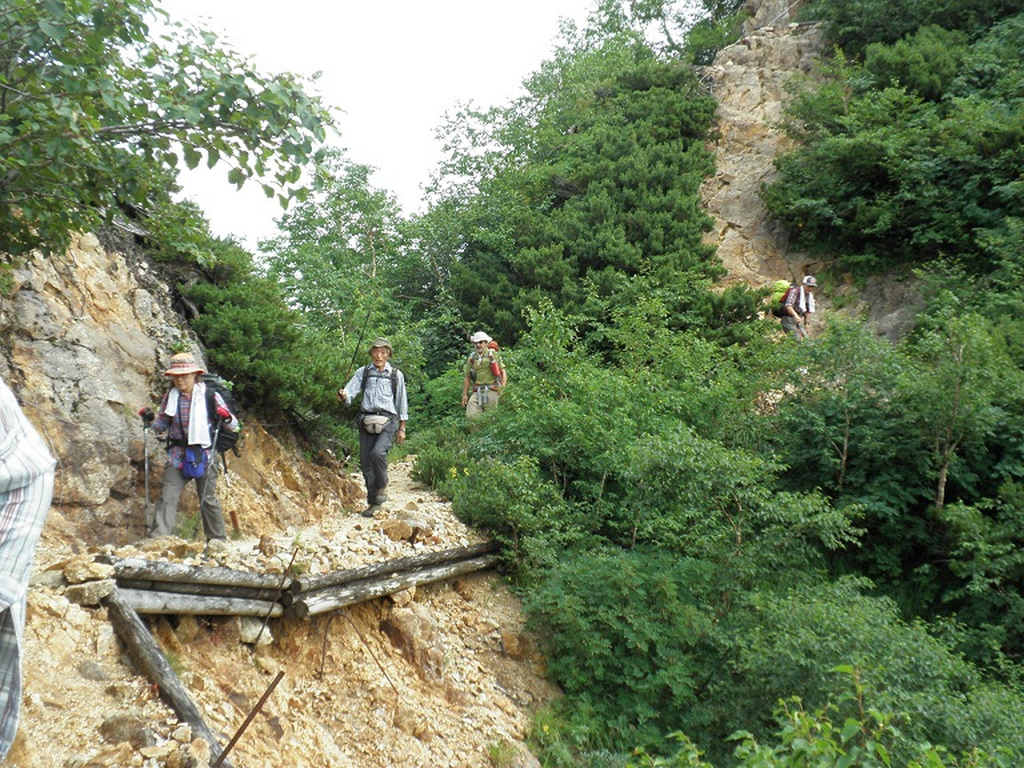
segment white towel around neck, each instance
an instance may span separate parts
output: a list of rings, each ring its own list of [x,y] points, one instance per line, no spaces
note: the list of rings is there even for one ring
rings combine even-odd
[[[803,313],[813,313],[815,310],[815,301],[813,293],[810,293],[806,291],[803,285],[799,286],[798,303],[798,309]]]
[[[212,444],[210,436],[209,423],[205,393],[206,385],[200,381],[195,383],[191,397],[191,405],[187,441],[191,445],[199,444],[208,449]],[[177,414],[180,393],[175,387],[170,390],[165,413],[172,418]]]

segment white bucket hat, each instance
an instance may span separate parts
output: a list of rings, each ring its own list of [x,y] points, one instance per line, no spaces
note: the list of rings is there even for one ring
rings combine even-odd
[[[471,336],[471,342],[475,343],[484,342],[491,342],[491,337],[483,331],[478,331]]]

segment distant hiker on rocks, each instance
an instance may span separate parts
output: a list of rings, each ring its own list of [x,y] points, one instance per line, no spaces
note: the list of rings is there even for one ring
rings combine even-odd
[[[388,484],[387,457],[393,443],[404,443],[408,409],[405,381],[403,373],[391,364],[392,346],[386,338],[379,337],[371,344],[370,355],[372,362],[358,369],[344,388],[338,390],[337,397],[344,403],[350,403],[362,392],[358,425],[360,452],[360,467],[366,486],[368,506],[361,514],[365,517],[374,517],[387,499],[386,489]]]
[[[149,536],[165,536],[175,533],[178,503],[184,487],[191,478],[195,480],[204,532],[208,546],[218,546],[226,540],[223,513],[216,495],[218,468],[210,454],[217,429],[237,431],[241,424],[219,392],[207,397],[207,385],[199,378],[205,371],[190,353],[179,353],[172,356],[165,376],[171,379],[173,385],[164,396],[156,413],[146,406],[138,414],[158,433],[167,432],[167,461],[163,477],[162,496],[156,508],[154,521],[147,521]]]
[[[22,661],[20,643],[26,621],[26,601],[30,571],[37,543],[49,508],[53,490],[56,463],[43,440],[24,415],[13,393],[0,378],[0,763],[7,754],[16,735],[22,697]]]
[[[782,329],[798,340],[807,337],[807,324],[810,316],[815,310],[815,301],[814,294],[817,284],[815,276],[808,275],[803,278],[802,283],[792,285],[782,299],[781,322]]]
[[[471,420],[479,417],[486,411],[497,407],[502,392],[507,382],[507,374],[496,347],[489,335],[482,331],[478,331],[470,338],[475,348],[466,362],[462,396],[462,405],[466,410],[466,418]]]

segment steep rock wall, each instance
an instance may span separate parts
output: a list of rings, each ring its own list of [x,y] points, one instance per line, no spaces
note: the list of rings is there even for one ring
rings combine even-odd
[[[718,136],[714,145],[717,173],[704,184],[702,199],[716,224],[705,240],[715,245],[729,275],[726,281],[759,287],[779,278],[795,279],[822,266],[806,254],[790,251],[787,233],[770,218],[759,197],[760,187],[775,177],[774,159],[792,149],[792,142],[779,128],[786,96],[785,83],[796,74],[811,74],[824,44],[817,26],[788,24],[784,16],[773,25],[750,29],[741,41],[722,50],[702,73],[718,103]]]
[[[851,276],[836,272],[833,260],[818,258],[792,248],[786,231],[768,216],[758,191],[778,175],[773,161],[794,148],[794,143],[779,128],[787,96],[786,83],[796,76],[814,76],[818,61],[827,52],[820,27],[790,21],[803,2],[789,3],[779,0],[754,3],[742,40],[723,49],[701,74],[718,103],[717,137],[713,145],[718,172],[703,185],[702,201],[715,222],[705,241],[716,246],[728,274],[723,283],[763,287],[777,279],[795,280],[808,273],[819,277],[818,308],[825,323],[833,313],[857,316],[867,320],[879,335],[894,341],[907,332],[922,301],[914,280],[904,275],[879,275],[855,282]]]
[[[60,542],[72,549],[79,540],[94,546],[133,542],[145,536],[145,442],[137,409],[157,403],[168,383],[162,374],[173,344],[182,343],[200,354],[202,348],[174,309],[170,290],[145,259],[106,249],[94,234],[77,235],[66,253],[26,257],[14,271],[15,290],[0,302],[0,325],[3,329],[0,372],[18,395],[27,414],[47,440],[58,462],[53,508],[44,535],[52,547]],[[342,503],[359,492],[345,474],[311,466],[295,467],[284,447],[243,411],[247,434],[242,457],[231,457],[232,483],[221,491],[223,505],[256,530],[272,531],[294,522],[314,522],[326,514],[340,512]],[[150,496],[157,499],[163,463],[163,448],[149,436]],[[195,511],[194,493],[182,496],[182,516]],[[324,498],[324,505],[309,505],[309,498]]]

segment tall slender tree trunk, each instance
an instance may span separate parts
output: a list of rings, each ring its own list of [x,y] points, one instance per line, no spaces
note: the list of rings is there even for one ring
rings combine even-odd
[[[940,510],[944,507],[944,502],[948,473],[952,458],[944,457],[940,465],[934,502],[936,510]]]

